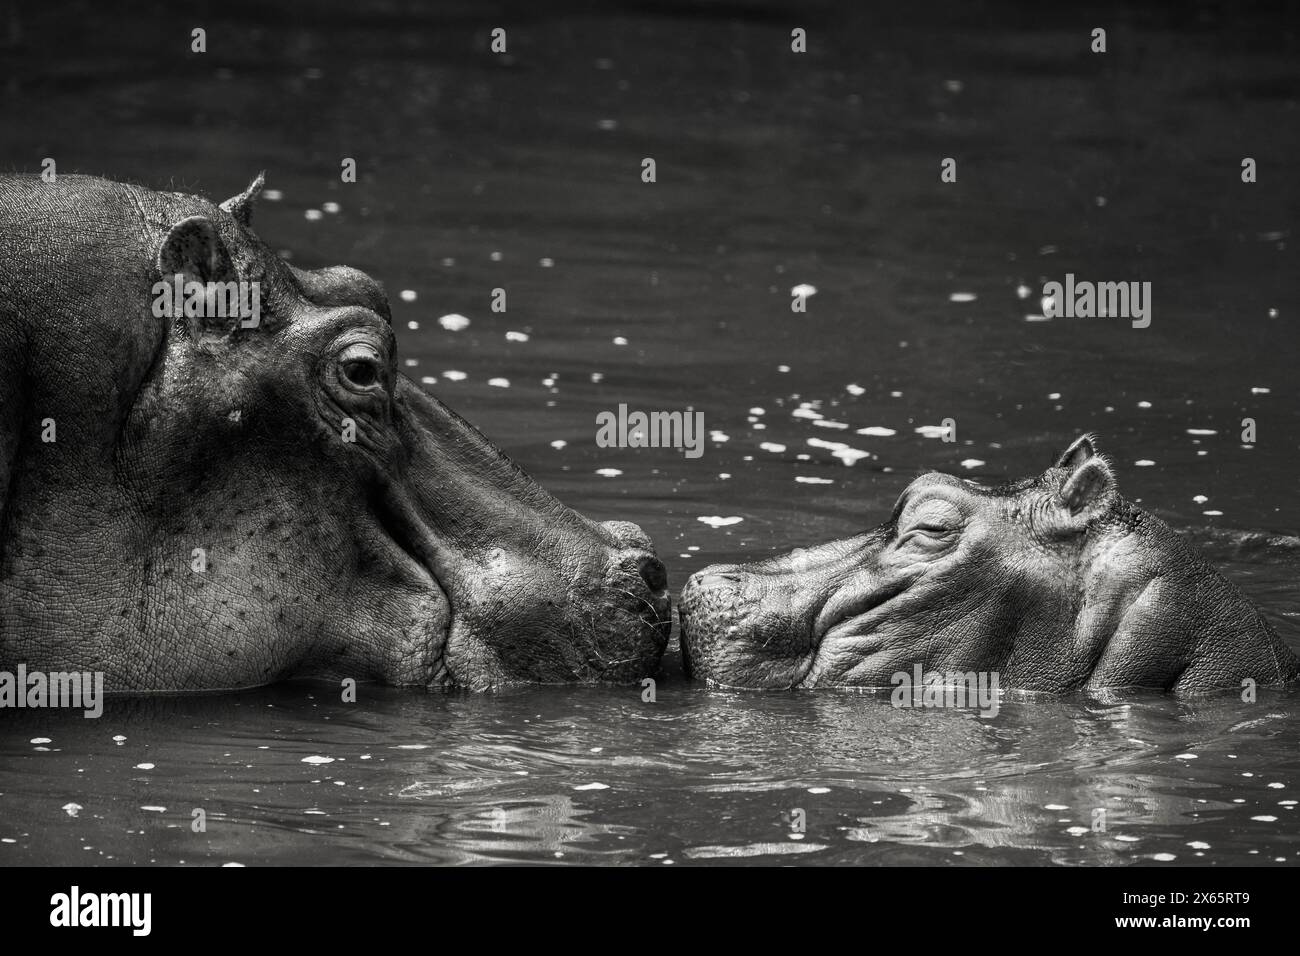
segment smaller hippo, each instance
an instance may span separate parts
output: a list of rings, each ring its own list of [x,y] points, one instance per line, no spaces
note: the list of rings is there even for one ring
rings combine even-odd
[[[987,672],[997,675],[1001,687],[1043,692],[1139,687],[1190,693],[1290,682],[1300,673],[1300,662],[1254,606],[1170,526],[1118,495],[1113,469],[1088,434],[1076,440],[1044,474],[990,489],[936,472],[917,478],[901,495],[889,520],[875,530],[750,564],[709,566],[691,577],[681,597],[682,649],[688,673],[727,686],[774,688],[889,687],[918,666],[929,672]]]

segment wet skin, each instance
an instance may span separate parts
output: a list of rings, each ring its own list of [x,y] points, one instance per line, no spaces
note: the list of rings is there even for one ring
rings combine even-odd
[[[1196,692],[1284,683],[1296,679],[1300,664],[1253,605],[1165,523],[1120,497],[1111,467],[1084,435],[1043,475],[993,490],[937,472],[919,477],[903,492],[889,520],[872,531],[751,564],[709,566],[691,577],[680,598],[683,656],[692,675],[723,685],[746,687],[890,687],[899,672],[997,673],[1001,687],[1044,692],[1130,687]]]
[[[520,682],[634,681],[656,669],[671,625],[666,575],[647,536],[632,523],[591,521],[558,503],[462,418],[399,373],[388,304],[380,285],[354,268],[299,270],[282,261],[252,232],[251,210],[262,181],[218,207],[197,196],[159,192],[89,177],[60,176],[56,182],[0,176],[0,669],[104,671],[107,689],[125,691],[236,688],[307,675],[440,687],[486,688]],[[192,282],[257,282],[260,317],[157,316],[154,283],[177,276]]]

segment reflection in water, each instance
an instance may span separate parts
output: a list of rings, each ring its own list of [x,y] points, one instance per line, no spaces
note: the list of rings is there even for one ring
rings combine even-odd
[[[230,697],[113,702],[101,721],[29,712],[6,722],[0,769],[0,858],[5,862],[327,863],[630,862],[654,865],[765,859],[802,863],[960,863],[1295,862],[1300,848],[1295,820],[1300,691],[1265,691],[1253,705],[1229,695],[1188,702],[1157,695],[1061,700],[1008,696],[998,714],[893,709],[884,694],[718,692],[667,678],[654,705],[641,702],[638,689],[531,689],[484,697],[443,697],[365,686],[358,705],[339,703],[332,688],[298,684]],[[206,833],[192,830],[194,809],[207,813]]]
[[[403,370],[469,417],[567,503],[597,518],[635,518],[658,542],[675,588],[704,563],[753,558],[876,524],[914,473],[935,468],[991,482],[1040,471],[1081,430],[1098,431],[1125,493],[1196,533],[1211,556],[1295,638],[1300,500],[1294,493],[1294,377],[1295,177],[1263,175],[1253,187],[1228,188],[1221,130],[1282,156],[1300,155],[1291,55],[1280,35],[1201,3],[1116,24],[1112,42],[1145,53],[1090,60],[1068,15],[992,3],[814,12],[807,56],[790,58],[787,22],[804,8],[765,2],[594,15],[514,4],[412,6],[402,17],[357,17],[351,3],[314,3],[310,19],[237,0],[222,5],[219,46],[204,59],[165,52],[191,28],[162,4],[147,29],[106,34],[117,13],[91,4],[69,19],[52,7],[10,14],[2,60],[7,160],[20,166],[52,154],[61,168],[227,196],[265,166],[276,195],[256,212],[258,234],[305,266],[346,262],[381,278],[390,290]],[[478,698],[364,688],[360,703],[343,705],[332,688],[301,684],[235,696],[112,702],[100,721],[26,712],[0,716],[0,863],[463,863],[496,861],[673,863],[1296,862],[1300,700],[1295,691],[1184,702],[1161,697],[1049,700],[1008,697],[998,714],[895,710],[877,695],[718,692],[681,681],[672,661],[651,705],[634,689],[534,689]],[[1067,273],[1153,283],[1152,325],[1034,318],[1041,282]],[[711,437],[699,460],[662,449],[597,448],[595,418],[619,407],[702,411]],[[475,32],[495,18],[512,24],[510,60],[487,55]],[[959,183],[940,193],[938,159],[960,156]],[[960,440],[944,444],[924,431],[951,415]],[[804,314],[790,312],[790,289],[815,285]],[[1257,445],[1238,443],[1244,414],[1261,421]],[[357,184],[337,181],[342,156],[359,159]],[[644,156],[658,157],[659,182],[640,183]],[[509,288],[509,312],[488,310],[495,287]]]

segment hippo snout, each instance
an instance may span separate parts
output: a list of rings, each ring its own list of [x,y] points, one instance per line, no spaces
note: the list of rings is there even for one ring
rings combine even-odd
[[[680,636],[684,670],[687,676],[705,679],[711,677],[709,662],[716,658],[718,646],[738,635],[744,629],[737,626],[747,602],[742,593],[743,583],[740,575],[724,568],[707,568],[692,575],[683,589],[679,604]]]
[[[610,520],[601,523],[602,527],[613,535],[619,544],[626,552],[631,553],[641,581],[654,597],[666,596],[668,581],[666,568],[656,555],[653,544],[647,533],[636,524],[628,521]]]

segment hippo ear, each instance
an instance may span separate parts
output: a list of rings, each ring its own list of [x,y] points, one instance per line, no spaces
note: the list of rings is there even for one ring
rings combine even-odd
[[[1086,460],[1068,478],[1059,492],[1060,504],[1074,517],[1085,513],[1089,517],[1108,508],[1116,491],[1116,480],[1110,465],[1104,457],[1094,456]]]
[[[227,200],[220,204],[220,208],[230,214],[244,228],[250,227],[252,210],[265,185],[265,171],[260,171],[244,192]]]
[[[192,216],[175,224],[161,243],[157,257],[157,267],[162,276],[167,277],[180,274],[188,281],[208,282],[213,281],[229,281],[236,278],[231,258],[213,223],[204,216]]]
[[[1064,451],[1058,459],[1055,467],[1062,468],[1075,469],[1096,454],[1094,443],[1096,437],[1087,433],[1077,439]]]

